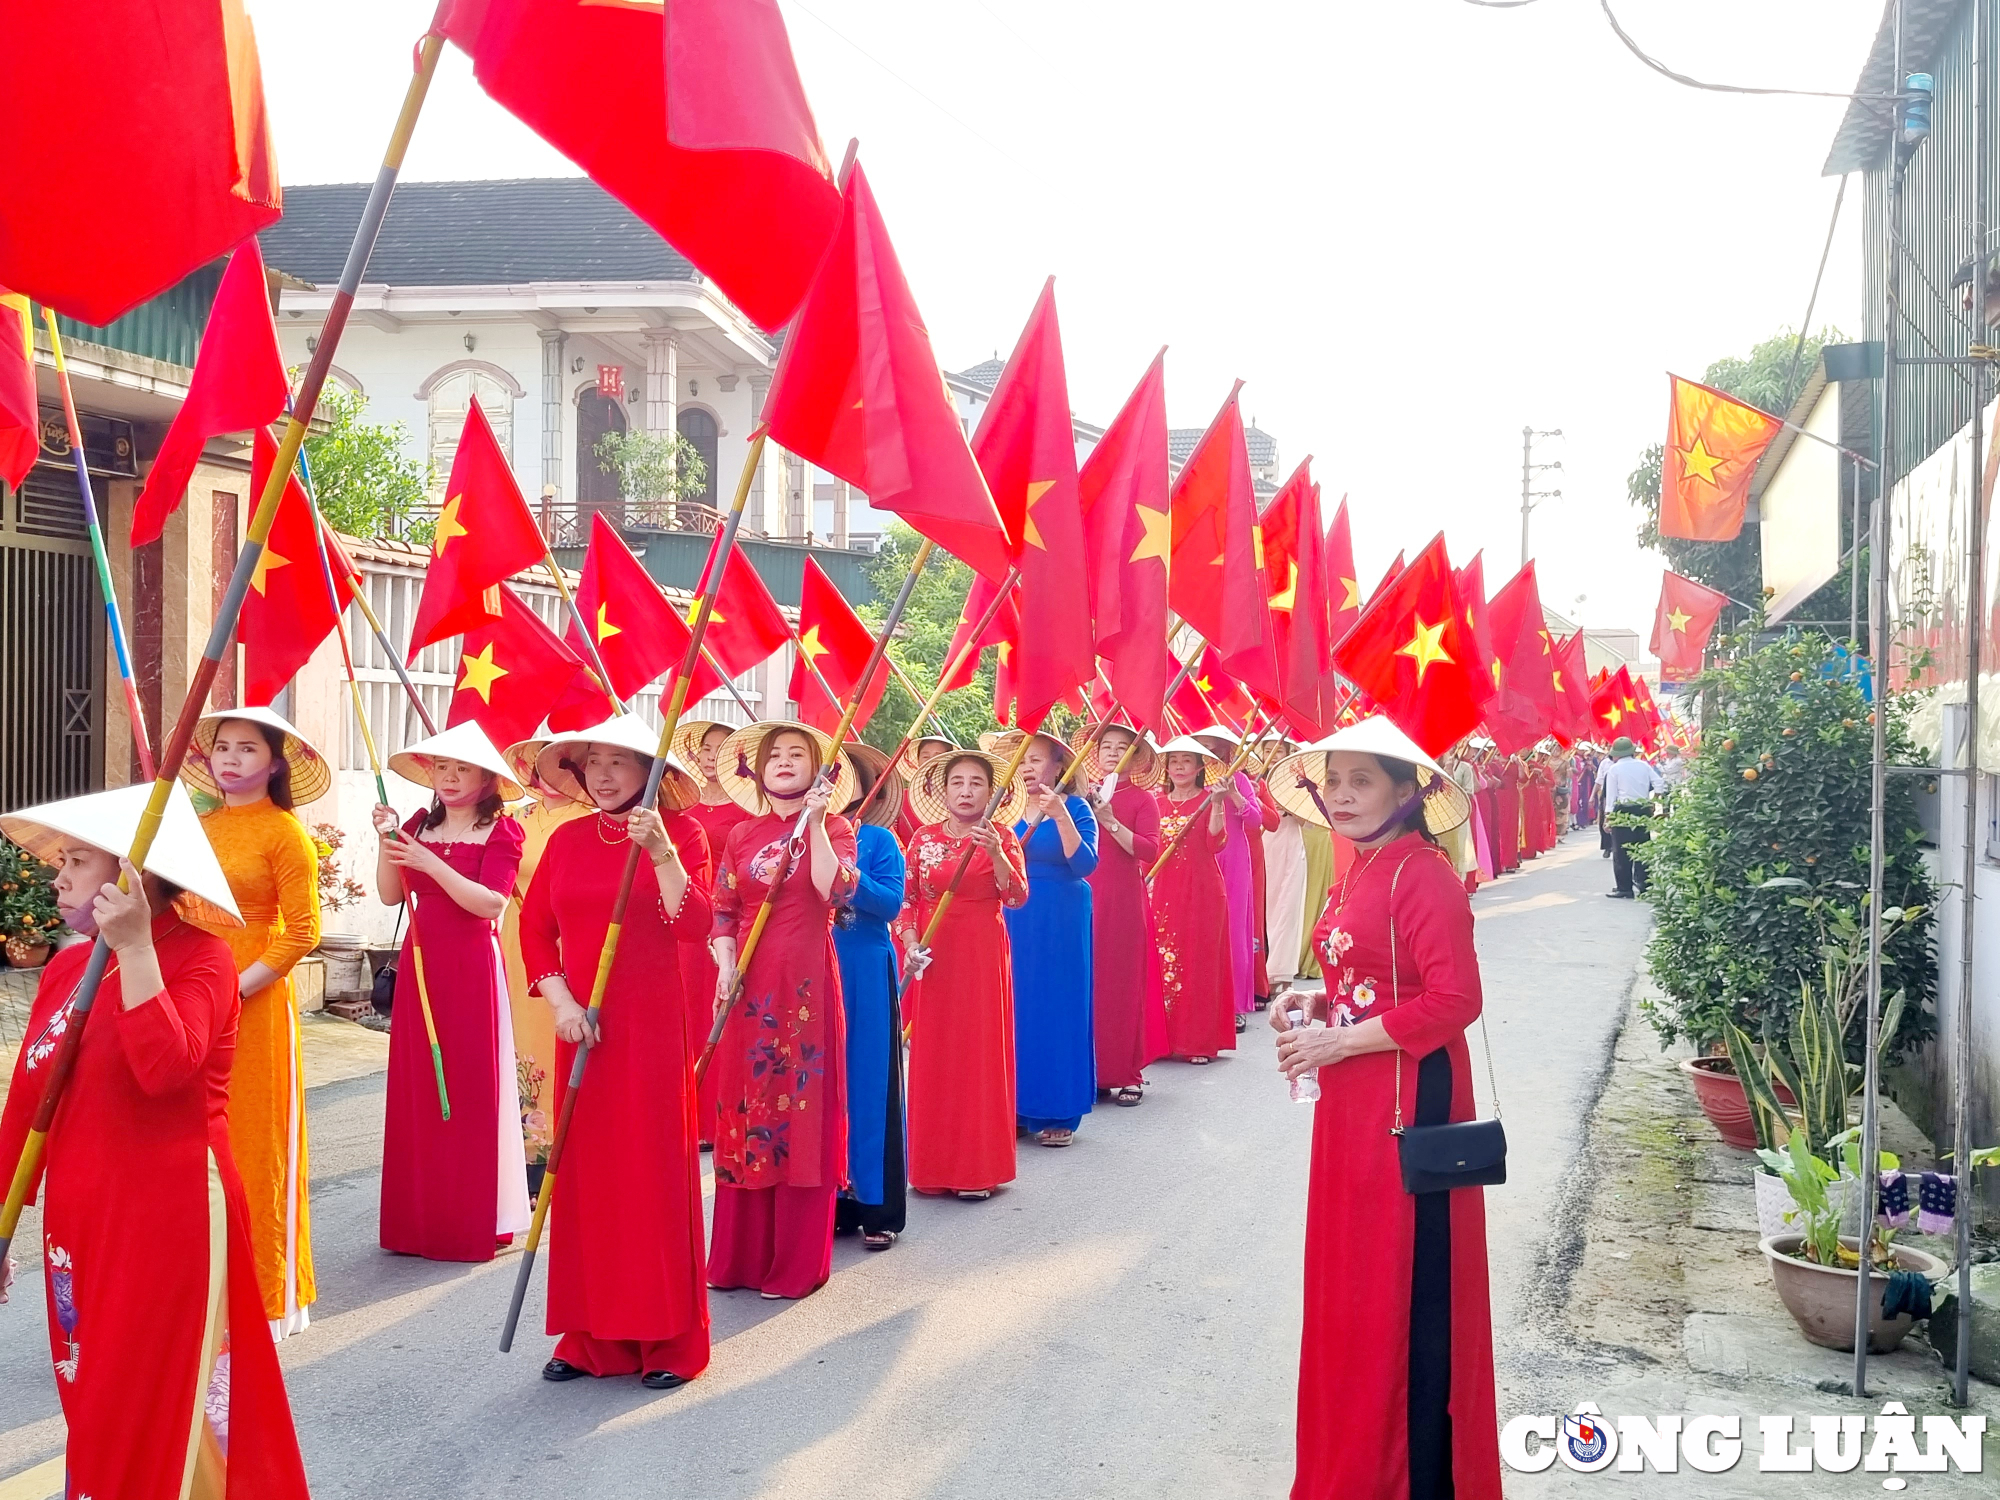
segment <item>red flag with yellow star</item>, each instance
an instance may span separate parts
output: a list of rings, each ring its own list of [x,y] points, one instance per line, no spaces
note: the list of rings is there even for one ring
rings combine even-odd
[[[1763,453],[1784,425],[1779,419],[1715,389],[1670,375],[1670,412],[1663,457],[1659,526],[1661,536],[1706,541],[1727,541],[1740,535],[1752,478]]]
[[[429,644],[475,628],[498,615],[497,587],[512,574],[540,562],[546,553],[545,540],[519,489],[513,473],[478,402],[471,399],[431,544],[431,554],[411,635],[408,660]]]
[[[1472,645],[1441,533],[1373,599],[1335,651],[1335,665],[1427,752],[1437,756],[1469,732],[1481,719]]]
[[[1167,648],[1170,471],[1162,350],[1085,460],[1078,481],[1098,653],[1120,702],[1140,727],[1161,732],[1165,688],[1174,670]]]
[[[0,288],[0,482],[18,489],[37,459],[39,451],[39,415],[35,376],[31,314],[27,297]]]
[[[582,661],[519,596],[504,584],[498,586],[500,609],[498,615],[481,621],[464,634],[447,726],[472,719],[498,747],[528,738],[566,695],[583,667]],[[607,717],[613,710],[600,699],[596,711]]]
[[[1650,647],[1661,663],[1663,681],[1688,680],[1700,672],[1710,635],[1724,607],[1729,603],[1729,596],[1669,570],[1664,575]]]
[[[1002,580],[1013,567],[1009,539],[951,401],[922,320],[862,169],[857,164],[847,180],[840,224],[800,312],[790,326],[762,413],[771,440],[862,490],[873,509],[893,511],[914,529],[988,578]]]
[[[1019,629],[1009,664],[1015,725],[1038,728],[1051,706],[1094,679],[1096,663],[1074,435],[1052,279],[1047,282],[983,412],[971,445],[1022,571],[1018,592]]]
[[[244,702],[267,707],[335,628],[339,614],[353,597],[351,565],[334,561],[336,595],[330,595],[314,536],[312,506],[295,476],[289,476],[241,612],[237,635],[244,648]],[[277,455],[277,445],[261,426],[254,432],[252,490],[260,496]],[[329,533],[328,547],[337,551],[337,544]]]
[[[1204,646],[1197,671],[1190,680],[1203,702],[1208,706],[1211,717],[1209,722],[1220,722],[1241,733],[1258,705],[1251,691],[1229,672],[1218,652],[1211,646]],[[1191,722],[1189,728],[1199,730],[1207,725]]]
[[[669,693],[691,636],[687,621],[599,511],[592,516],[592,532],[576,594],[577,609],[591,629],[615,694],[627,700],[663,677]],[[722,686],[722,679],[705,658],[712,633],[704,638],[705,659],[698,665],[689,697],[690,704]],[[572,621],[568,643],[580,660],[589,659]],[[579,727],[601,721],[603,714]]]
[[[1253,688],[1275,698],[1281,694],[1268,617],[1254,490],[1239,402],[1240,380],[1182,467],[1170,499],[1169,601],[1174,610],[1213,646],[1231,673]]]
[[[771,593],[740,545],[732,548],[703,638],[704,651],[732,676],[742,676],[766,660],[790,639],[789,626]],[[696,591],[698,595],[707,589],[714,566],[714,548],[721,543],[718,531]],[[698,602],[689,606],[688,619],[690,627]]]
[[[1557,716],[1552,732],[1565,746],[1593,737],[1595,728],[1582,631],[1578,630],[1557,645],[1553,681],[1557,696]]]
[[[1530,561],[1489,601],[1488,618],[1497,671],[1493,678],[1497,689],[1484,708],[1485,723],[1503,754],[1513,755],[1539,742],[1557,724],[1559,708],[1555,685],[1555,648],[1540,605],[1534,562]]]
[[[1608,674],[1592,692],[1591,703],[1593,718],[1600,733],[1609,738],[1628,737],[1637,738],[1642,728],[1636,692],[1627,667],[1622,665],[1614,672]]]
[[[1300,738],[1316,740],[1329,733],[1323,687],[1331,666],[1323,533],[1319,518],[1319,490],[1309,477],[1310,456],[1303,460],[1260,517],[1270,618],[1282,692],[1277,704]]]
[[[1454,572],[1454,584],[1465,607],[1465,619],[1472,638],[1476,680],[1481,684],[1480,691],[1489,700],[1499,689],[1501,670],[1489,624],[1489,605],[1483,580],[1483,549],[1467,564]]]
[[[799,641],[788,691],[801,720],[830,733],[836,728],[846,702],[856,689],[873,649],[874,635],[814,559],[805,559],[799,609]],[[890,676],[886,666],[879,668],[852,723],[857,735],[878,705]],[[811,662],[836,698],[830,700],[805,663]]]
[[[1019,635],[1018,587],[1010,590],[984,631],[974,641],[973,629],[985,615],[1002,585],[975,574],[944,658],[947,671],[942,681],[947,691],[956,691],[973,684],[985,648],[999,646],[1003,670]],[[996,707],[1011,702],[1011,693],[999,690],[996,678]]]
[[[1337,646],[1361,615],[1364,601],[1359,589],[1354,558],[1347,501],[1344,496],[1336,511],[1326,541],[1326,568],[1328,584],[1328,606],[1331,642]]]

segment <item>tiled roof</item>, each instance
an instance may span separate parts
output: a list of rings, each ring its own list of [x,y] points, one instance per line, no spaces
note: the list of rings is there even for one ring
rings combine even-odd
[[[1246,428],[1246,448],[1252,467],[1262,467],[1275,462],[1277,450],[1275,438],[1252,424]],[[1168,430],[1170,458],[1175,465],[1185,462],[1198,445],[1207,428],[1182,428]]]
[[[1966,14],[1962,0],[1887,0],[1879,29],[1855,85],[1856,97],[1851,99],[1822,172],[1826,176],[1881,167],[1892,131],[1897,130],[1901,107],[1886,98],[1899,90],[1903,81],[1895,76],[1896,26],[1900,15],[1902,30],[1902,58],[1904,73],[1926,70],[1935,60],[1942,44]]]
[[[955,374],[955,378],[980,386],[990,392],[995,388],[1005,367],[1005,360],[995,357]]]
[[[400,183],[363,280],[392,286],[515,285],[532,282],[635,281],[698,281],[693,266],[638,218],[589,179],[575,178]],[[267,264],[330,289],[337,282],[370,187],[366,183],[286,186],[283,218],[259,237]]]

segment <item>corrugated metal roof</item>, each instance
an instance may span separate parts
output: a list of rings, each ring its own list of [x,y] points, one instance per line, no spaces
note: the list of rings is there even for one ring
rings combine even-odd
[[[1897,106],[1889,100],[1859,97],[1851,100],[1833,142],[1822,174],[1831,176],[1878,167],[1883,163],[1890,136],[1896,125]],[[1903,22],[1903,72],[1929,70],[1941,41],[1951,32],[1964,8],[1964,0],[1900,0]],[[1895,75],[1895,29],[1899,0],[1887,0],[1881,24],[1855,86],[1857,96],[1894,94],[1902,85]]]
[[[200,338],[226,262],[220,260],[195,271],[171,288],[143,302],[107,326],[92,326],[58,315],[58,326],[65,343],[86,342],[184,367],[194,366]]]
[[[475,286],[554,282],[699,281],[695,268],[644,223],[589,179],[576,178],[400,183],[363,280],[393,286]],[[369,190],[369,183],[286,186],[284,217],[260,236],[266,263],[304,280],[328,286],[337,283]]]

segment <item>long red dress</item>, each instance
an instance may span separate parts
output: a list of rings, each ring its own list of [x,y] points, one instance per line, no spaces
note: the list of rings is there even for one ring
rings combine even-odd
[[[1161,1054],[1149,1047],[1149,1013],[1158,1009],[1163,1033],[1164,1012],[1151,902],[1144,875],[1161,850],[1159,808],[1151,793],[1126,781],[1115,789],[1109,806],[1113,819],[1132,832],[1132,852],[1100,828],[1098,865],[1091,875],[1093,931],[1093,1014],[1097,1085],[1102,1089],[1141,1087],[1143,1067]]]
[[[1494,859],[1498,870],[1511,871],[1519,868],[1522,862],[1522,794],[1523,775],[1519,761],[1510,757],[1498,768],[1496,796],[1499,827],[1494,839]]]
[[[685,1008],[689,1048],[698,1059],[712,1026],[717,969],[708,945],[712,933],[706,927],[699,935],[681,942],[682,985],[689,1002]],[[749,814],[732,800],[721,804],[699,804],[687,809],[687,816],[699,823],[706,836],[707,862],[697,875],[705,895],[712,892],[715,863],[726,844],[728,833]],[[704,1143],[714,1141],[716,1112],[713,1070],[700,1088],[695,1108],[699,1138]],[[697,873],[683,849],[683,861],[692,879]]]
[[[1164,868],[1152,883],[1152,898],[1168,1027],[1168,1055],[1184,1058],[1211,1057],[1235,1047],[1234,1009],[1229,948],[1229,915],[1224,882],[1218,860],[1227,834],[1211,833],[1202,791],[1177,804],[1168,792],[1157,793],[1162,847],[1193,819]]]
[[[707,888],[691,878],[676,913],[664,913],[654,866],[641,855],[601,1013],[601,1040],[591,1051],[553,1197],[546,1331],[562,1335],[555,1356],[599,1376],[669,1370],[689,1379],[706,1368],[710,1349],[699,1159],[692,1105],[694,1057],[689,1045],[677,950],[710,926]],[[531,986],[559,973],[580,1005],[588,1002],[628,847],[622,820],[594,814],[564,825],[552,835],[525,900],[521,926],[523,962]],[[662,813],[685,869],[708,864],[701,825],[686,814]],[[555,1106],[561,1109],[577,1046],[558,1039]]]
[[[805,1296],[830,1277],[836,1195],[847,1179],[846,1046],[838,962],[831,934],[836,909],[858,883],[855,829],[843,817],[828,814],[824,826],[839,865],[829,895],[823,898],[813,883],[809,841],[784,879],[718,1045],[710,1076],[716,1083],[718,1123],[713,1147],[717,1200],[708,1278],[716,1288],[750,1287],[789,1299]],[[769,813],[737,823],[716,866],[714,932],[742,943],[786,858],[797,818]]]
[[[418,903],[415,931],[407,928],[397,970],[387,1077],[379,1236],[383,1250],[445,1261],[492,1260],[498,1237],[525,1230],[528,1220],[525,1162],[512,1043],[512,1017],[494,921],[474,916],[456,903],[430,875],[406,867],[402,878]],[[496,817],[485,842],[426,843],[456,871],[503,895],[511,894],[524,843],[523,830],[510,816]],[[418,970],[412,944],[420,937],[424,980],[443,1058],[451,1118],[442,1119],[433,1060],[418,991]],[[420,811],[404,824],[405,833],[415,837],[426,815]]]
[[[1256,819],[1246,823],[1251,859],[1255,942],[1252,973],[1253,993],[1258,1002],[1268,1001],[1270,992],[1269,963],[1270,946],[1267,919],[1267,871],[1265,842],[1268,835],[1277,831],[1283,812],[1262,778],[1251,778]]]
[[[1394,1124],[1398,1051],[1350,1056],[1323,1074],[1315,1113],[1303,1280],[1304,1296],[1294,1500],[1405,1500],[1413,1493],[1436,1494],[1437,1468],[1448,1451],[1451,1490],[1462,1500],[1499,1500],[1500,1486],[1483,1193],[1478,1187],[1412,1197],[1402,1189]],[[1469,901],[1448,856],[1412,833],[1359,857],[1314,932],[1335,1025],[1380,1017],[1401,1053],[1402,1118],[1407,1125],[1469,1120],[1475,1113],[1465,1030],[1480,1014],[1481,991]],[[1411,1418],[1413,1382],[1420,1393],[1421,1426]]]
[[[1013,880],[1003,897],[989,855],[977,849],[932,942],[930,967],[905,990],[905,1018],[910,1031],[908,1094],[909,1184],[917,1192],[988,1191],[1015,1178],[1016,1096],[1011,951],[1002,909],[1024,905],[1027,897],[1025,858],[1013,830],[995,825]],[[918,829],[908,850],[907,902],[897,925],[898,937],[921,936],[970,843],[934,823]]]
[[[228,945],[167,912],[153,922],[154,945],[166,988],[143,1004],[125,1010],[115,960],[101,987],[44,1157],[42,1230],[51,1361],[67,1429],[67,1494],[124,1500],[179,1500],[191,1465],[196,1492],[242,1500],[305,1500],[307,1484],[255,1270],[244,1190],[230,1153],[225,1104],[238,1020],[237,972]],[[0,1161],[16,1162],[41,1096],[46,1066],[63,1031],[91,945],[78,944],[58,952],[42,973],[0,1123]]]

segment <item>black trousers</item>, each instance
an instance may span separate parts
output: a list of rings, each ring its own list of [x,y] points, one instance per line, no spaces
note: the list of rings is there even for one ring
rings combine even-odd
[[[1407,1418],[1410,1500],[1450,1500],[1454,1493],[1452,1473],[1452,1427],[1449,1409],[1451,1369],[1451,1249],[1450,1192],[1415,1194],[1415,1232],[1410,1299],[1410,1325]],[[1436,1125],[1448,1123],[1452,1089],[1452,1069],[1448,1053],[1442,1047],[1424,1057],[1419,1066],[1414,1124]]]
[[[844,1194],[836,1199],[835,1233],[900,1234],[906,1226],[906,1168],[904,1146],[904,1093],[901,1007],[891,995],[890,1054],[882,1166],[883,1202],[869,1205]]]
[[[1614,878],[1618,891],[1627,895],[1646,890],[1647,872],[1644,865],[1633,860],[1628,852],[1629,846],[1650,841],[1650,830],[1643,827],[1613,827],[1608,829],[1613,841],[1613,862]],[[1651,813],[1651,804],[1647,802],[1620,803],[1613,811],[1618,814],[1647,815]]]

